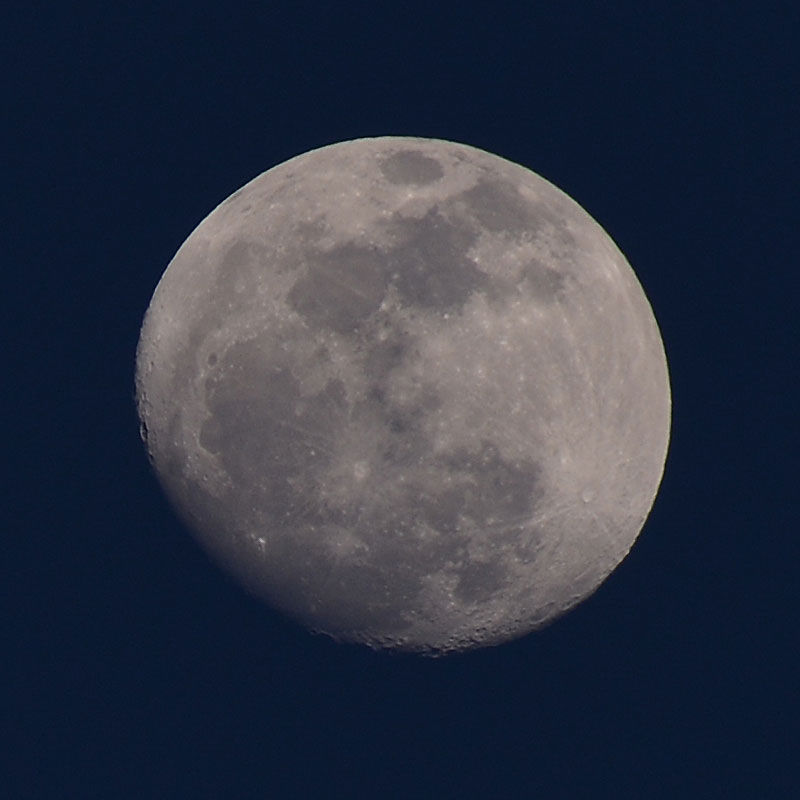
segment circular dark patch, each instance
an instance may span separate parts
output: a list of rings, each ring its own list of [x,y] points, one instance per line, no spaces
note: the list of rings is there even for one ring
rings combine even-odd
[[[418,151],[408,150],[396,153],[382,160],[380,168],[383,175],[389,183],[401,185],[424,185],[432,183],[442,178],[444,172],[439,162]]]

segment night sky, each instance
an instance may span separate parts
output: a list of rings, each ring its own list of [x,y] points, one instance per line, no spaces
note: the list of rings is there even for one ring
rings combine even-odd
[[[797,348],[798,94],[800,90],[800,13],[795,3],[311,3],[45,3],[40,0],[5,10],[2,94],[5,121],[3,235],[6,467],[2,683],[2,795],[8,798],[791,798],[800,796],[798,679]],[[134,357],[141,321],[157,282],[178,247],[206,214],[247,180],[294,155],[341,140],[389,134],[437,137],[474,145],[531,168],[567,192],[598,220],[628,257],[653,305],[668,355],[673,393],[672,441],[660,494],[634,550],[593,597],[549,628],[508,645],[440,659],[380,654],[312,636],[247,595],[206,557],[167,505],[141,446],[133,398]]]

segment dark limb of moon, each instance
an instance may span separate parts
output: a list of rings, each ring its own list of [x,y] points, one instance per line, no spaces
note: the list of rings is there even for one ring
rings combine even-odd
[[[341,143],[304,154],[257,177],[212,212],[181,247],[159,283],[145,319],[137,355],[137,399],[148,452],[167,494],[206,548],[252,590],[304,625],[340,639],[412,651],[440,653],[502,642],[541,627],[592,593],[629,551],[652,505],[662,473],[669,435],[670,393],[663,347],[649,304],[626,260],[603,230],[566,195],[530,171],[472,147],[434,140],[387,137]]]

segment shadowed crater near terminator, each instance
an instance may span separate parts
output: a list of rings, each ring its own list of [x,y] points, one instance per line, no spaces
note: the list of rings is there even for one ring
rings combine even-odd
[[[555,187],[523,167],[462,144],[405,137],[387,137],[340,143],[298,156],[251,181],[208,216],[181,247],[161,279],[144,320],[137,356],[137,401],[146,447],[162,487],[202,545],[251,591],[314,631],[375,647],[438,654],[500,643],[545,625],[590,595],[628,553],[653,503],[663,470],[669,434],[670,391],[662,342],[647,299],[622,254],[592,218]]]

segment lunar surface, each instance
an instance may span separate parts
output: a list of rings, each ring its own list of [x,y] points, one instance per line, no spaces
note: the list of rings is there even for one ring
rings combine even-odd
[[[602,228],[568,196],[530,170],[470,146],[431,139],[383,137],[343,142],[303,154],[260,175],[219,205],[187,239],[165,271],[146,314],[137,354],[137,399],[142,431],[152,464],[170,500],[209,553],[269,604],[316,632],[374,647],[438,654],[497,644],[545,625],[591,594],[629,552],[652,506],[663,471],[669,435],[670,393],[664,349],[651,308],[629,264]]]

